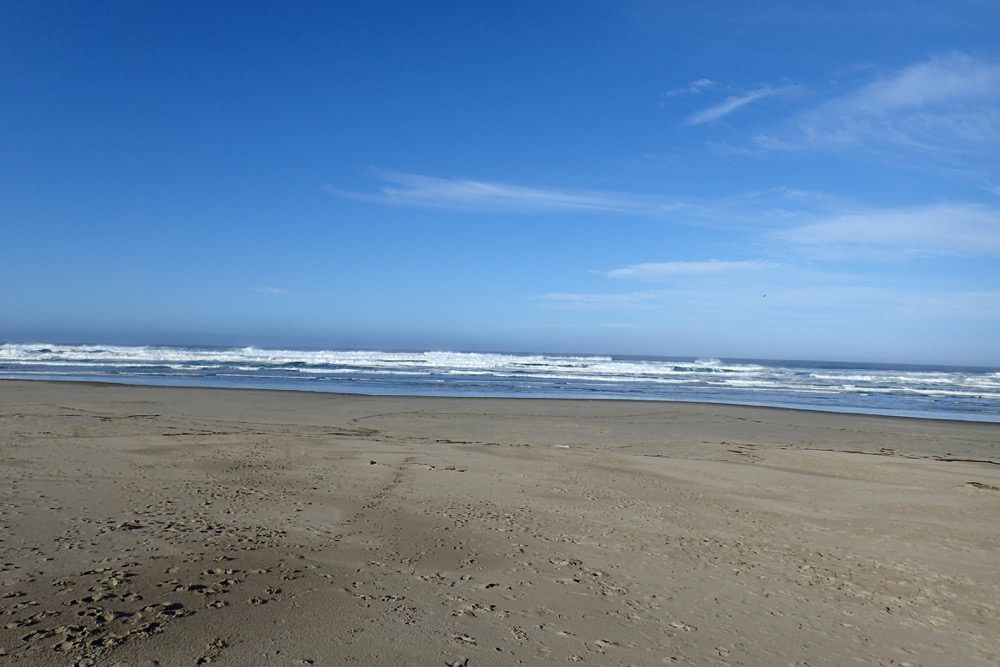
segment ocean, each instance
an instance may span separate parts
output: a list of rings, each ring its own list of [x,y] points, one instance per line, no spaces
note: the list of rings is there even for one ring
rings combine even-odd
[[[17,379],[95,381],[149,385],[297,390],[382,395],[577,398],[684,401],[780,407],[929,418],[1000,422],[1000,368],[771,360],[427,351],[321,350],[161,346],[76,345],[0,343],[0,378]]]

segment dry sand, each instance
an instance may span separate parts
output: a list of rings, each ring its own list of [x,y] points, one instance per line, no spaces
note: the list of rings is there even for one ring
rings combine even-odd
[[[0,664],[189,665],[208,662],[229,665],[500,665],[580,662],[591,665],[727,664],[756,665],[996,665],[1000,655],[1000,426],[689,404],[621,402],[403,398],[0,381]]]

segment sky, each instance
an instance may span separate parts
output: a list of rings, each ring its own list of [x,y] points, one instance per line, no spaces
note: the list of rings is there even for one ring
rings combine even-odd
[[[987,0],[941,2],[641,2],[367,3],[7,2],[0,13],[0,340],[566,352],[1000,365],[1000,4]]]

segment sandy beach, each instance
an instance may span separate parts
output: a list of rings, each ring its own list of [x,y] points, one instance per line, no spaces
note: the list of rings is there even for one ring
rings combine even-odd
[[[0,381],[0,665],[515,665],[582,663],[592,665],[996,665],[1000,651],[1000,425],[711,405],[643,402],[369,397],[304,393]]]

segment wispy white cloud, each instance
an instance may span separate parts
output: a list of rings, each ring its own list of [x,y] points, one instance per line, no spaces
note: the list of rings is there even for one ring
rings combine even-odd
[[[1000,208],[971,203],[939,203],[890,208],[875,208],[830,194],[779,187],[709,200],[681,201],[651,195],[581,190],[559,190],[478,180],[437,178],[415,174],[380,173],[385,185],[374,194],[362,195],[333,190],[339,194],[392,205],[445,208],[484,212],[610,212],[663,217],[667,221],[718,229],[742,229],[767,249],[770,256],[789,254],[789,258],[898,257],[954,254],[1000,256]],[[712,260],[651,262],[618,267],[607,273],[608,277],[653,280],[681,276],[705,275],[778,268],[777,264],[760,260]],[[268,288],[271,294],[286,293],[280,288]],[[638,293],[627,298],[641,301]]]
[[[622,278],[648,280],[654,280],[678,276],[711,274],[738,271],[748,271],[776,268],[776,264],[770,262],[753,260],[735,261],[728,261],[712,259],[701,261],[677,261],[635,264],[612,270],[607,275],[611,278]]]
[[[991,154],[1000,138],[1000,61],[978,58],[960,52],[928,59],[880,77],[795,116],[784,125],[757,135],[755,144],[764,149],[783,150],[863,148],[873,150],[889,146],[937,153],[943,157],[974,153]]]
[[[368,200],[391,205],[488,211],[587,211],[652,213],[677,207],[677,203],[642,195],[584,190],[568,190],[534,187],[487,181],[453,178],[442,178],[410,173],[390,172],[377,172],[384,184],[376,193],[368,194],[350,192],[331,187],[326,189],[333,194]]]
[[[702,78],[691,82],[690,84],[670,90],[664,94],[668,97],[673,97],[681,95],[685,95],[698,94],[718,86],[717,82],[707,78]]]
[[[864,86],[842,99],[841,103],[849,109],[870,113],[882,113],[895,110],[950,102],[957,99],[990,98],[1000,96],[1000,63],[978,60],[966,54],[955,53],[909,66],[890,76],[882,78]]]
[[[666,293],[662,291],[635,291],[622,293],[590,292],[553,292],[542,294],[541,299],[563,306],[581,308],[599,308],[635,306],[661,300]]]
[[[622,313],[637,312],[645,318],[651,313],[665,314],[683,311],[687,317],[707,319],[730,319],[766,313],[769,320],[792,324],[803,318],[840,324],[846,313],[869,318],[883,317],[895,322],[954,321],[958,319],[982,322],[1000,322],[1000,292],[993,290],[903,288],[857,283],[781,283],[765,286],[757,284],[728,286],[724,288],[698,287],[670,290],[627,292],[573,292],[542,295],[554,307],[577,310],[605,311]]]
[[[913,255],[941,255],[945,254],[990,255],[1000,254],[1000,211],[976,204],[938,204],[915,207],[851,212],[819,219],[778,232],[778,237],[795,244],[817,248],[822,254],[837,254],[876,251]]]
[[[695,113],[688,117],[687,121],[688,125],[698,125],[713,122],[736,111],[749,105],[764,99],[789,92],[795,88],[794,86],[786,86],[782,87],[762,87],[742,94],[730,96],[720,103],[714,105]]]
[[[256,291],[263,294],[282,296],[290,294],[290,291],[284,288],[272,286],[267,286],[256,289]]]
[[[720,288],[700,288],[646,292],[585,292],[550,295],[551,306],[566,309],[616,312],[624,314],[631,312],[641,313],[644,318],[653,313],[660,315],[682,311],[689,317],[708,319],[738,319],[749,315],[764,316],[771,321],[796,322],[801,319],[839,323],[845,314],[867,317],[885,317],[894,322],[951,321],[958,319],[985,322],[997,322],[1000,318],[1000,292],[987,290],[895,288],[861,284],[824,285],[820,284],[792,285],[776,284],[765,289],[755,285]]]
[[[672,222],[716,227],[761,222],[766,219],[783,220],[798,216],[804,211],[826,211],[837,205],[840,199],[827,193],[778,187],[707,199],[682,199],[661,194],[606,191],[587,189],[557,189],[472,179],[435,177],[417,174],[379,171],[375,173],[382,183],[374,192],[360,192],[329,186],[324,189],[333,195],[380,204],[413,207],[450,209],[477,212],[501,212],[516,213],[539,212],[574,212],[617,213],[661,217]]]

